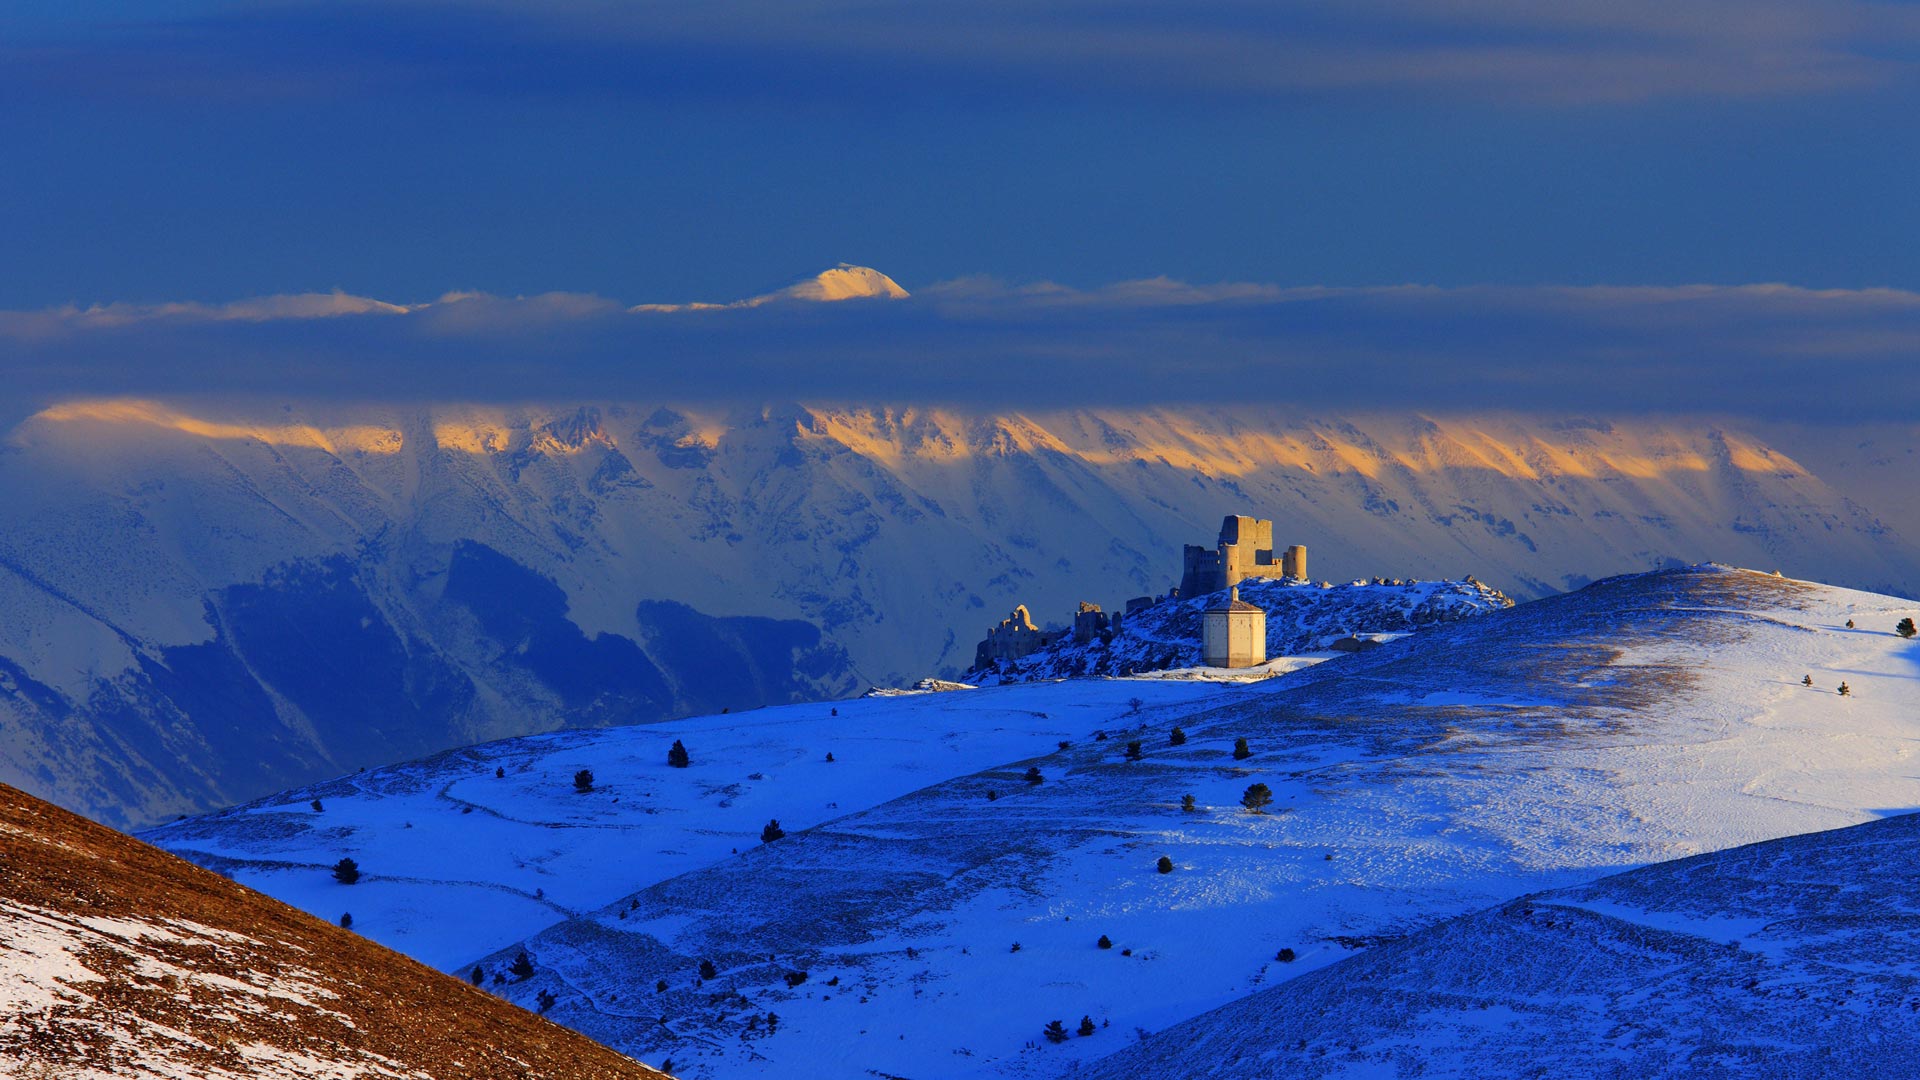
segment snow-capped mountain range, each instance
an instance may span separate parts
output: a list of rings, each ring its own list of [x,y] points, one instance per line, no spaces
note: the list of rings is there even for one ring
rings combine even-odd
[[[1543,595],[1605,574],[1714,558],[1898,592],[1920,583],[1909,485],[1896,484],[1916,442],[1907,431],[1862,432],[1857,445],[1786,433],[1822,454],[1818,473],[1756,431],[1704,420],[1569,422],[1506,417],[1301,419],[1266,409],[1182,408],[1001,414],[824,403],[737,409],[626,403],[420,407],[80,400],[51,405],[14,428],[0,445],[0,778],[117,824],[152,822],[339,773],[498,737],[838,696],[965,670],[987,625],[1023,602],[1042,624],[1065,621],[1081,599],[1108,607],[1175,583],[1182,543],[1207,543],[1226,512],[1274,517],[1277,541],[1307,544],[1315,579],[1480,577],[1519,597]]]
[[[1510,1017],[1423,999],[1424,1014],[1393,1024],[1234,1008],[1296,981],[1314,1002],[1397,1001],[1396,960],[1436,964],[1465,939],[1515,941],[1514,985],[1555,972],[1557,952],[1591,941],[1608,953],[1584,1000],[1628,1025],[1684,1019],[1716,1046],[1738,1043],[1748,1007],[1819,1060],[1865,1060],[1856,1027],[1795,1022],[1795,986],[1826,993],[1850,945],[1832,924],[1756,925],[1768,904],[1726,885],[1678,896],[1681,868],[1580,888],[1619,871],[1862,822],[1920,804],[1911,765],[1920,646],[1893,631],[1915,602],[1711,565],[1610,579],[1569,594],[1427,626],[1405,637],[1249,686],[1137,678],[1082,679],[790,706],[662,724],[512,740],[345,778],[149,832],[148,840],[325,917],[349,902],[364,932],[649,1062],[671,1057],[680,1076],[1060,1076],[1141,1042],[1110,1074],[1121,1075],[1160,1046],[1204,1045],[1207,1070],[1278,1059],[1273,1032],[1306,1042],[1321,1064],[1387,1069],[1406,1045],[1445,1044],[1469,1076],[1477,1053],[1511,1048],[1476,1031]],[[1676,962],[1713,977],[1731,963],[1771,986],[1767,1000],[1638,995]],[[1775,875],[1789,907],[1859,913],[1840,882],[1797,882],[1790,866]],[[1676,1040],[1654,1032],[1616,1045],[1625,1075],[1670,1061]],[[343,888],[325,869],[346,854],[367,868],[361,883]],[[1565,1014],[1544,1014],[1542,1031],[1573,1031]],[[674,739],[691,751],[684,769],[667,760]]]

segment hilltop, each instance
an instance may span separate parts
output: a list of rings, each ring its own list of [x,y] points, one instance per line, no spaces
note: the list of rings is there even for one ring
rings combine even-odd
[[[565,908],[496,924],[544,927],[444,966],[496,975],[524,950],[535,974],[500,991],[596,1038],[698,1077],[842,1075],[850,1068],[917,1077],[1054,1076],[1141,1038],[1461,916],[1640,866],[1870,820],[1889,807],[1920,806],[1908,758],[1920,730],[1914,706],[1920,650],[1890,632],[1914,602],[1703,565],[1611,579],[1573,593],[1434,625],[1393,642],[1244,687],[1131,679],[1074,680],[861,700],[837,707],[793,706],[665,726],[658,733],[723,748],[704,776],[669,768],[659,740],[608,767],[616,785],[605,800],[564,791],[569,769],[600,767],[607,754],[530,754],[530,740],[389,772],[382,783],[343,782],[318,814],[301,804],[308,792],[156,832],[154,840],[296,898],[341,843],[373,850],[423,919],[458,908],[449,889],[436,909],[434,855],[467,828],[472,850],[506,819],[518,830],[502,864],[474,866],[467,895],[546,881]],[[579,817],[633,822],[619,859],[580,859],[574,850],[611,851]],[[1050,1045],[1041,1026],[1084,1016],[1095,1034]],[[1250,784],[1266,784],[1273,802],[1257,815],[1240,803]],[[754,832],[778,816],[786,835],[764,844]],[[535,787],[510,781],[513,761],[530,763]],[[405,826],[434,812],[433,833]]]
[[[1477,581],[1360,580],[1334,586],[1279,579],[1250,578],[1238,585],[1240,597],[1266,611],[1267,657],[1280,658],[1329,649],[1340,639],[1354,635],[1406,634],[1428,626],[1477,616],[1511,607],[1513,602],[1500,591]],[[1018,661],[998,661],[963,676],[971,683],[983,685],[1050,679],[1125,675],[1196,667],[1202,663],[1202,612],[1223,598],[1223,592],[1162,600],[1124,616],[1123,631],[1076,644],[1071,634]]]
[[[494,1080],[552,1078],[656,1080],[656,1072],[500,999],[191,864],[17,791],[0,785],[0,831],[7,838],[0,872],[0,1065],[11,1075],[86,1080],[124,1077],[305,1080],[317,1076]],[[353,907],[353,889],[339,885],[338,906]]]

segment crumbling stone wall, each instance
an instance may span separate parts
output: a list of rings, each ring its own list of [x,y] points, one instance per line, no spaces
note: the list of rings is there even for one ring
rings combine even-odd
[[[987,636],[976,646],[975,669],[983,668],[998,660],[1017,660],[1027,657],[1058,638],[1059,634],[1049,634],[1035,626],[1025,605],[1018,605],[1010,615],[988,631]]]

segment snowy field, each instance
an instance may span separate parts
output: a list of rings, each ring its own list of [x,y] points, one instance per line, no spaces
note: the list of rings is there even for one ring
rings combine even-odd
[[[451,970],[576,914],[592,911],[640,889],[756,847],[769,819],[792,833],[869,808],[950,778],[1053,751],[1060,742],[1127,719],[1136,698],[1159,707],[1199,701],[1218,691],[1207,683],[1141,684],[1113,681],[986,692],[963,691],[783,707],[662,724],[530,737],[455,751],[421,762],[369,771],[147,832],[142,838],[327,919],[351,912],[356,931],[435,966]],[[341,858],[354,858],[363,876],[351,887],[333,881],[330,868]],[[668,749],[677,738],[688,748],[692,763],[682,770],[667,765]],[[594,773],[591,792],[577,791],[573,777],[582,768]]]
[[[1910,869],[1920,857],[1920,815],[1907,814],[1846,828],[1741,847],[1610,876],[1589,885],[1535,895],[1441,924],[1174,1027],[1075,1074],[1088,1080],[1124,1080],[1144,1076],[1265,1080],[1415,1076],[1443,1080],[1512,1076],[1576,1076],[1623,1080],[1668,1076],[1825,1080],[1838,1077],[1902,1077],[1920,1075],[1920,882]]]
[[[490,989],[685,1077],[890,1075],[907,1077],[1054,1076],[1234,1001],[1472,912],[1635,867],[1920,808],[1920,648],[1890,633],[1914,602],[1711,568],[1631,577],[1461,622],[1253,685],[1095,680],[946,693],[777,710],[648,728],[501,743],[160,830],[149,838],[326,916],[349,904],[370,933],[453,971],[482,965]],[[359,886],[334,886],[323,868],[345,852],[370,873]],[[668,772],[664,748],[679,736],[696,755],[693,770]],[[1042,1026],[1058,1018],[1071,1033],[1085,1016],[1093,1034],[1049,1042]],[[606,790],[577,796],[568,777],[585,766]],[[1239,805],[1256,781],[1273,793],[1260,815]],[[758,828],[778,816],[789,835],[761,846]],[[507,970],[523,947],[535,969],[524,979]]]

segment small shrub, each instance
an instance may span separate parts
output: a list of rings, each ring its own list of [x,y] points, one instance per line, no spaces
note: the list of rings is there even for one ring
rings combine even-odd
[[[1803,676],[1802,685],[1805,687],[1813,687],[1813,681],[1810,675]]]
[[[1841,696],[1850,696],[1850,688],[1847,683],[1843,681],[1839,685],[1836,692]]]
[[[668,984],[666,980],[663,979],[656,982],[656,993],[664,993],[668,988]]]
[[[484,977],[484,969],[480,966],[476,965],[470,975],[470,981],[472,985],[477,986],[483,985]]]
[[[1181,804],[1182,810],[1186,812],[1195,812],[1196,808],[1195,797],[1191,794],[1182,795]]]
[[[1902,618],[1897,624],[1895,632],[1904,639],[1913,639],[1916,635],[1917,631],[1914,619],[1910,617]]]
[[[504,778],[505,774],[504,766],[497,766],[494,774],[496,778]]]
[[[1246,789],[1241,800],[1242,804],[1249,812],[1258,814],[1263,812],[1264,808],[1272,802],[1272,793],[1267,784],[1255,782]]]
[[[1172,872],[1174,868],[1174,864],[1170,857],[1166,856],[1161,856],[1156,864],[1159,873],[1164,874],[1168,874]]]
[[[826,985],[829,986],[838,986],[840,982],[840,978],[836,975],[827,980]]]
[[[1241,737],[1236,739],[1235,745],[1232,756],[1236,760],[1244,760],[1250,757],[1252,753],[1245,738]]]
[[[342,857],[332,868],[332,877],[341,884],[351,885],[357,882],[361,875],[357,862],[349,857]]]
[[[717,969],[710,959],[702,959],[699,964],[698,971],[699,977],[703,980],[712,980],[717,978]]]
[[[1296,958],[1296,953],[1292,948],[1288,947],[1279,950],[1276,956],[1276,960],[1283,963],[1292,963]]]
[[[339,919],[339,924],[342,928],[351,929],[353,922],[353,918],[350,912],[346,912],[341,915]]]
[[[1130,708],[1130,712],[1136,713],[1140,711],[1144,704],[1144,700],[1136,696],[1129,699],[1128,704]]]
[[[1010,953],[1018,953],[1022,948],[1021,944],[1015,940],[1010,947]]]
[[[828,763],[832,763],[836,761],[834,754],[830,751],[826,753],[824,760]]]
[[[1113,944],[1109,936],[1102,934],[1096,943],[1098,948],[1104,950],[1108,950],[1112,948]]]
[[[1043,782],[1044,778],[1041,772],[1036,766],[1028,769],[1024,775],[1025,781],[1031,785],[1037,785]]]
[[[1069,1035],[1062,1021],[1056,1019],[1048,1023],[1043,1030],[1044,1037],[1051,1043],[1058,1044],[1066,1041]]]
[[[322,800],[316,799],[310,803],[312,809],[316,812],[322,812],[323,810]]]
[[[1127,743],[1125,751],[1125,760],[1134,761],[1142,760],[1142,745],[1140,741],[1136,740]]]
[[[1845,625],[1847,629],[1855,629],[1855,623],[1853,619],[1848,619]]]
[[[807,981],[809,977],[809,973],[805,971],[789,971],[784,976],[784,981],[789,988],[795,988],[801,985]]]
[[[1089,1016],[1084,1015],[1077,1029],[1077,1034],[1082,1037],[1086,1037],[1095,1034],[1097,1030],[1096,1026]]]
[[[989,790],[987,793],[987,800],[992,801],[997,800],[997,791],[993,790]]]
[[[522,949],[508,968],[509,973],[519,980],[524,980],[531,977],[534,973],[535,969],[528,953]]]
[[[766,1026],[770,1034],[777,1029],[780,1019],[776,1013],[769,1012],[765,1019]]]
[[[1060,740],[1057,744],[1057,748],[1063,751],[1071,748],[1072,744],[1069,740]]]
[[[1107,733],[1103,730],[1095,732],[1094,737],[1095,741],[1106,741],[1108,737]]]
[[[574,774],[573,785],[577,792],[584,793],[592,791],[594,786],[594,776],[590,769],[581,769]]]
[[[1130,947],[1121,949],[1121,955],[1124,957],[1130,957],[1134,954]]]
[[[537,992],[538,1011],[543,1014],[549,1011],[557,1000],[554,994],[544,988]]]
[[[1169,737],[1169,743],[1173,746],[1179,746],[1183,745],[1187,742],[1187,738],[1186,734],[1182,728],[1176,726],[1171,731]]]
[[[690,755],[681,740],[675,739],[668,752],[667,759],[670,767],[679,768],[687,768],[690,764]]]
[[[761,839],[762,844],[770,843],[782,838],[786,835],[776,819],[771,819],[763,829]]]

